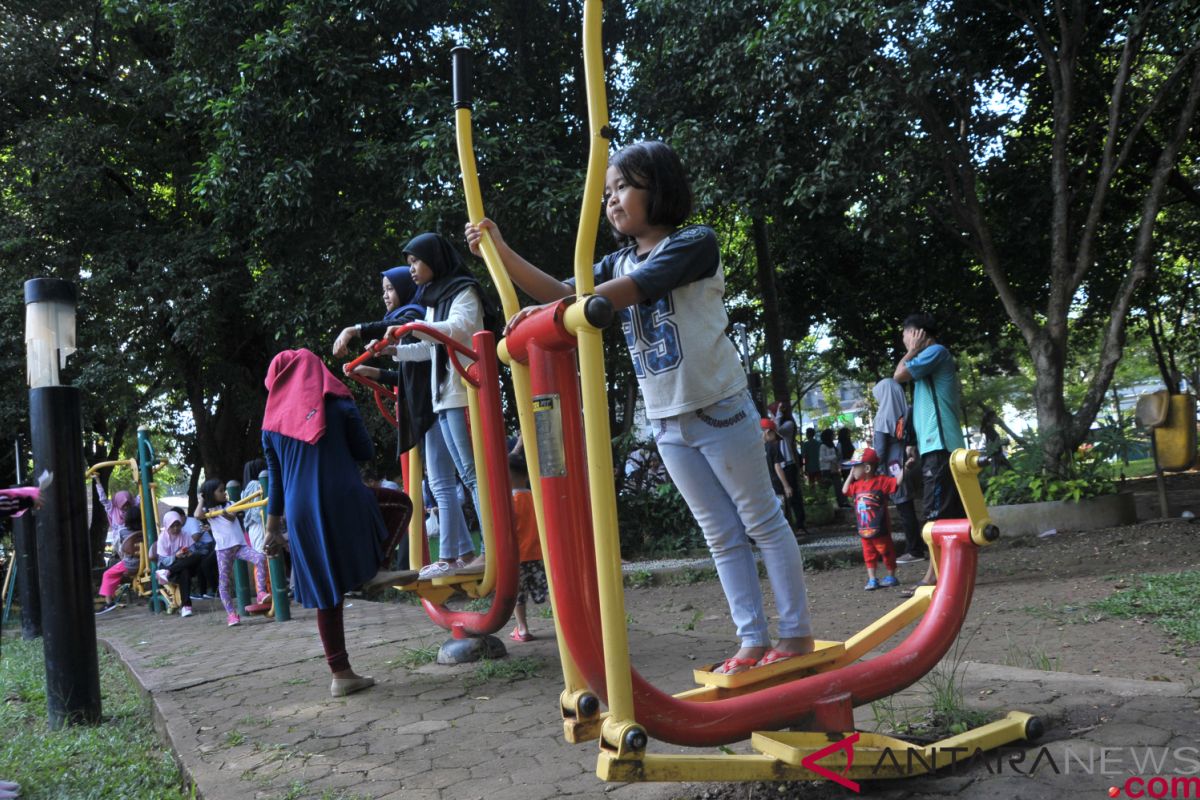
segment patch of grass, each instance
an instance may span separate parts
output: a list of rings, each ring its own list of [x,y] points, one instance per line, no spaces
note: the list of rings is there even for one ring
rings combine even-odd
[[[963,677],[963,655],[973,638],[973,634],[965,639],[958,639],[948,658],[933,668],[920,682],[930,693],[930,706],[926,721],[929,728],[939,733],[958,734],[986,723],[995,715],[989,713],[966,708],[962,689]]]
[[[296,685],[305,685],[311,682],[311,679],[306,677],[296,677],[298,678],[293,678],[283,681],[283,684],[291,686]]]
[[[519,657],[513,658],[482,661],[474,672],[468,674],[466,681],[468,686],[475,686],[494,680],[502,680],[510,682],[527,679],[537,674],[542,666],[542,662],[538,659],[531,657]]]
[[[910,718],[911,708],[897,705],[895,696],[891,695],[871,703],[871,709],[875,725],[875,731],[879,733],[902,736],[912,732],[913,724]]]
[[[655,585],[656,581],[654,573],[648,570],[638,570],[628,574],[624,580],[625,584],[632,588],[647,588]]]
[[[24,641],[14,637],[4,637],[0,659],[0,726],[6,733],[0,740],[0,776],[23,784],[26,798],[99,798],[136,797],[140,800],[184,800],[192,795],[182,789],[183,779],[170,754],[156,736],[150,708],[120,663],[103,649],[99,651],[102,721],[97,725],[68,726],[56,731],[48,730],[43,645],[40,640]]]
[[[686,568],[671,576],[668,582],[671,585],[692,585],[717,579],[717,575],[715,567],[707,568]]]
[[[306,783],[302,781],[293,781],[285,792],[278,796],[278,800],[297,800],[304,795],[308,788]]]
[[[1067,604],[1059,606],[1047,602],[1037,606],[1026,606],[1022,608],[1023,612],[1037,618],[1044,619],[1057,625],[1080,624],[1096,623],[1104,619],[1104,614],[1098,612],[1090,606],[1075,606]]]
[[[862,567],[861,560],[857,561],[847,554],[841,553],[818,553],[814,554],[804,554],[804,569],[811,572],[852,568],[858,569]]]
[[[252,715],[248,715],[238,720],[238,724],[249,727],[270,727],[273,723],[271,719]]]
[[[484,597],[482,598],[475,598],[470,600],[464,604],[464,610],[479,613],[486,612],[491,606],[491,597]]]
[[[226,732],[225,744],[230,747],[234,747],[240,745],[246,741],[245,735],[236,729]]]
[[[1142,618],[1151,620],[1170,635],[1187,644],[1200,643],[1200,605],[1195,600],[1200,594],[1200,571],[1187,571],[1171,574],[1135,576],[1133,585],[1091,605],[1097,611],[1121,618]]]
[[[1012,640],[1006,631],[1007,646],[1004,664],[1016,667],[1034,669],[1044,671],[1059,671],[1058,659],[1049,655],[1043,650],[1035,645],[1025,646]]]
[[[553,619],[553,610],[549,604],[545,604],[538,609],[537,616],[543,619]]]
[[[1145,477],[1155,474],[1155,468],[1153,458],[1131,460],[1128,464],[1122,464],[1118,465],[1118,469],[1127,478]]]
[[[690,621],[683,626],[683,629],[687,631],[694,631],[697,623],[703,618],[703,611],[697,609],[693,614],[693,615]]]
[[[382,602],[416,605],[420,605],[420,597],[416,592],[402,591],[390,586],[378,591],[378,594],[372,594],[372,596]]]
[[[160,654],[151,659],[148,665],[155,668],[161,668],[168,667],[173,665],[172,655],[168,654]]]
[[[432,644],[403,649],[398,657],[389,663],[412,669],[436,661],[439,648],[438,644]]]

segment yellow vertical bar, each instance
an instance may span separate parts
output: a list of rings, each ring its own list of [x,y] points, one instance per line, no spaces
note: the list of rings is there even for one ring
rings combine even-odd
[[[413,446],[408,453],[408,483],[406,489],[413,506],[413,514],[409,524],[409,569],[417,569],[425,565],[423,548],[425,536],[424,525],[424,514],[422,482],[423,478],[423,465],[419,446]]]
[[[476,511],[480,524],[482,543],[481,547],[485,551],[494,553],[494,528],[491,510],[491,478],[482,457],[475,457],[475,467],[479,502]],[[468,384],[468,403],[470,418],[470,431],[473,452],[481,455],[486,452],[480,415],[479,390]],[[493,590],[496,578],[495,558],[486,558],[484,575],[477,588],[478,596],[485,596]]]
[[[597,571],[608,701],[611,719],[632,721],[634,717],[631,673],[620,557],[602,338],[602,331],[582,328],[578,333],[581,383]],[[581,296],[594,291],[593,259],[608,153],[608,140],[604,134],[608,125],[604,80],[601,28],[602,0],[585,0],[583,29],[584,59],[591,136],[587,173],[575,254],[576,287]]]
[[[531,384],[527,366],[511,362],[510,368],[534,505],[542,551],[546,552],[545,527],[535,426],[532,414]],[[471,113],[470,108],[456,108],[456,142],[469,221],[476,224],[485,217],[473,148]],[[520,308],[511,280],[490,237],[485,231],[480,244],[483,258],[499,294],[505,319],[510,319]],[[567,647],[559,625],[559,618],[556,612],[554,616],[560,658],[566,690],[570,692],[587,687]],[[483,582],[489,589],[494,583],[490,558]],[[547,569],[548,588],[553,599],[553,584]],[[482,472],[477,465],[477,475]]]

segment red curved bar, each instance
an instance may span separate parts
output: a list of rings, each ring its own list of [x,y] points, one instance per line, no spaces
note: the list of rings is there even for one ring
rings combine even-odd
[[[479,410],[485,447],[484,462],[490,482],[491,496],[487,499],[491,509],[493,532],[493,559],[497,571],[493,600],[487,612],[454,611],[424,599],[421,603],[432,620],[457,638],[490,634],[502,628],[512,616],[517,594],[518,554],[513,518],[504,421],[500,401],[500,379],[494,334],[488,331],[476,332],[472,340],[475,349],[469,349],[442,333],[421,323],[411,323],[388,331],[394,340],[410,331],[420,331],[437,338],[439,342],[471,359],[469,367],[464,369],[457,358],[450,359],[463,378],[479,389]],[[352,374],[353,369],[393,341],[386,336],[343,368],[347,374],[367,386],[376,382]]]
[[[964,520],[948,520],[936,524],[933,535],[940,550],[940,579],[929,608],[909,636],[891,651],[876,658],[737,697],[706,702],[680,699],[656,689],[631,668],[636,719],[655,739],[684,746],[713,746],[744,740],[755,731],[797,727],[818,730],[846,731],[853,728],[851,709],[904,689],[924,676],[952,646],[968,609],[973,589],[978,547],[970,540],[970,524]],[[544,348],[536,336],[522,335],[523,319],[507,338],[510,354],[527,355],[534,396],[556,396],[561,413],[565,474],[547,475],[543,468],[542,495],[546,523],[547,559],[555,594],[555,610],[562,618],[560,626],[572,656],[593,692],[603,699],[607,693],[599,603],[589,503],[580,500],[588,497],[576,363],[573,351],[561,349],[561,341]],[[529,315],[530,327],[544,334],[554,328],[555,305]]]

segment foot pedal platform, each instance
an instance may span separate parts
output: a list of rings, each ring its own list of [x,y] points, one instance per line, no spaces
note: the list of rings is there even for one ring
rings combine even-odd
[[[789,658],[765,665],[752,667],[739,673],[731,674],[715,673],[711,670],[718,668],[724,662],[719,662],[703,669],[694,669],[694,678],[697,684],[707,687],[734,689],[745,687],[795,673],[807,672],[822,664],[835,659],[845,652],[844,643],[840,642],[817,640],[813,652],[800,656]]]
[[[815,770],[814,778],[830,778],[834,775],[853,780],[906,778],[928,773],[965,760],[970,754],[990,750],[1019,741],[1034,741],[1041,736],[1042,724],[1038,718],[1025,712],[1013,711],[1001,719],[930,744],[916,744],[884,734],[864,732],[852,732],[837,739],[838,734],[791,731],[754,732],[750,744],[758,752],[792,768]]]

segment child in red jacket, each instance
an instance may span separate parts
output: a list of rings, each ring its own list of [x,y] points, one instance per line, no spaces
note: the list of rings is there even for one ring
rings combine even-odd
[[[868,581],[864,588],[869,591],[882,587],[893,587],[900,584],[895,576],[896,556],[891,535],[890,521],[887,508],[889,497],[897,491],[898,485],[897,477],[876,474],[879,468],[879,460],[876,450],[865,448],[843,464],[852,468],[842,488],[846,497],[852,498],[868,576]],[[876,580],[876,565],[881,558],[888,574],[881,580]]]

